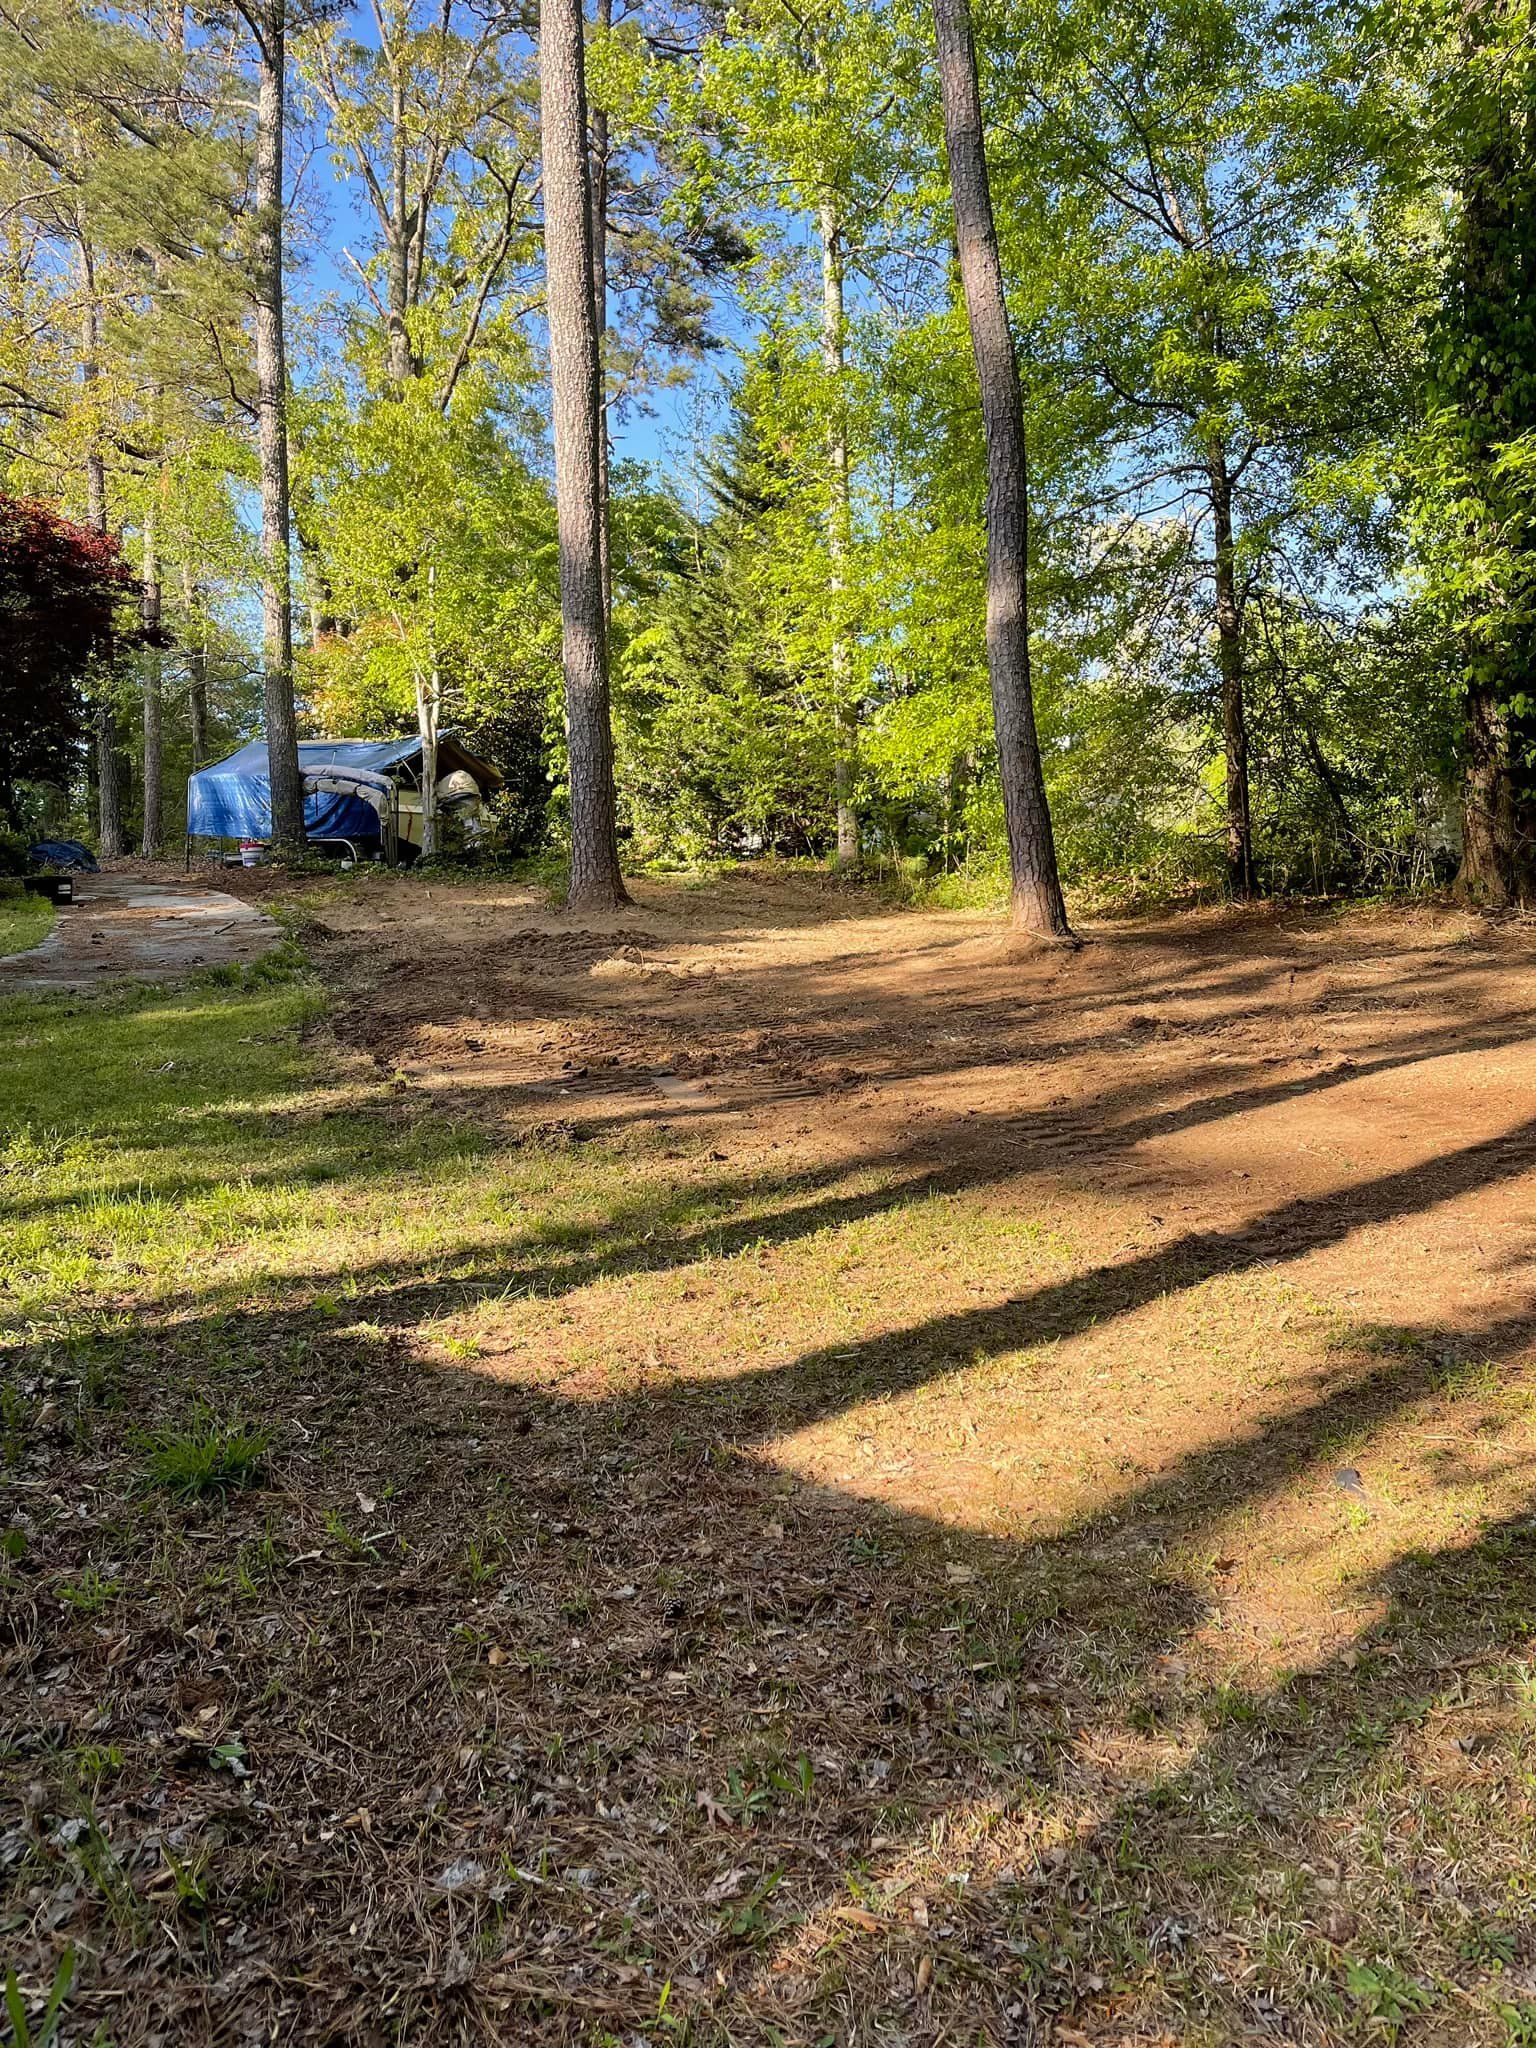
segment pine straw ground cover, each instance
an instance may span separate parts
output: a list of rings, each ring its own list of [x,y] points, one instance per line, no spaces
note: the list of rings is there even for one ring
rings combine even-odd
[[[1134,1311],[1156,1318],[1156,1354],[1220,1422],[1158,1460],[1071,1412],[1089,1379],[1102,1422],[1156,1395],[1123,1320],[1103,1204],[1012,1186],[918,1186],[875,1163],[735,1167],[703,1136],[636,1122],[578,1144],[557,1120],[511,1129],[447,1113],[325,1035],[321,987],[291,959],[180,990],[4,1009],[4,1574],[0,1589],[0,1943],[28,2040],[57,1989],[65,2042],[939,2043],[1536,2043],[1536,1934],[1531,1917],[1536,1597],[1528,1380],[1511,1344],[1360,1325],[1267,1259],[1241,1267],[1192,1236]],[[1025,1438],[1027,1514],[878,1504],[857,1475],[985,1457],[1025,1395],[1042,1405]],[[1080,1337],[998,1338],[935,1311],[975,1300],[1061,1304],[1068,1289]],[[1298,1586],[1330,1624],[1292,1661]]]

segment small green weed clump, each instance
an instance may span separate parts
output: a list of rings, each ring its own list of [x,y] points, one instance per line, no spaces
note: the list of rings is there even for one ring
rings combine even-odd
[[[201,1403],[193,1411],[187,1427],[144,1434],[141,1443],[146,1455],[145,1486],[165,1491],[182,1500],[221,1495],[258,1484],[265,1475],[265,1455],[271,1443],[271,1432],[237,1419],[223,1421]]]

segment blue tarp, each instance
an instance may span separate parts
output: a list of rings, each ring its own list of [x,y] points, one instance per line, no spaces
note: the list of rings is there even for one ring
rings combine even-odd
[[[43,840],[28,846],[28,857],[36,866],[98,873],[98,863],[88,848],[77,840]]]
[[[257,739],[221,761],[193,773],[188,787],[188,830],[191,835],[266,840],[272,831],[267,747],[264,739]],[[337,764],[384,773],[419,756],[420,739],[412,737],[381,741],[345,740],[300,741],[298,748],[301,772],[313,772]],[[360,796],[312,790],[305,798],[305,825],[308,838],[378,839],[382,834],[378,811]]]

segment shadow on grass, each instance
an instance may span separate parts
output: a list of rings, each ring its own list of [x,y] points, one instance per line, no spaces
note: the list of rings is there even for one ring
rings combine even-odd
[[[1056,2015],[1116,2009],[1174,2022],[1194,2008],[1362,2042],[1372,2030],[1307,1874],[1390,1731],[1428,1713],[1533,1621],[1530,1528],[1514,1522],[1463,1553],[1403,1562],[1379,1581],[1393,1615],[1339,1660],[1257,1697],[1192,1694],[1170,1672],[1213,1608],[1209,1583],[1189,1561],[1207,1531],[1292,1490],[1341,1437],[1369,1443],[1437,1392],[1428,1342],[1347,1367],[1317,1397],[1265,1415],[1050,1539],[1019,1545],[960,1538],[944,1525],[793,1487],[741,1446],[1023,1338],[1042,1312],[1082,1327],[1185,1281],[1330,1239],[1347,1226],[1333,1209],[1299,1203],[1242,1236],[1226,1232],[987,1311],[746,1379],[693,1380],[577,1405],[530,1387],[429,1370],[354,1343],[303,1308],[239,1330],[193,1318],[98,1339],[76,1365],[101,1398],[95,1514],[56,1517],[12,1612],[13,1764],[48,1781],[49,1822],[22,1866],[50,1901],[74,1885],[62,1918],[24,1921],[47,1952],[72,1931],[98,1956],[75,2011],[122,2025],[115,1983],[134,1986],[127,2042],[234,2020],[294,2039],[371,2040],[392,2015],[430,2033],[585,2042],[595,2024],[650,2029],[665,1985],[696,2040],[887,2037],[1046,2040]],[[288,1419],[277,1490],[207,1510],[130,1511],[133,1429],[118,1417],[169,1409],[212,1384],[244,1414]],[[1265,1917],[1260,1877],[1280,1859],[1317,1921],[1292,1959],[1249,1981],[1227,1967]],[[184,1904],[156,1889],[168,1827],[217,1861],[219,1914],[152,1960],[147,1931],[182,1925]],[[122,1867],[126,1896],[81,1880],[64,1823],[79,1806],[83,1728],[118,1759],[87,1807]],[[1425,1176],[1387,1176],[1352,1195],[1350,1217],[1397,1215],[1498,1168],[1487,1148],[1468,1148]],[[1530,1341],[1531,1318],[1516,1315],[1460,1339],[1494,1362]],[[87,1548],[119,1585],[107,1627],[81,1598]],[[1163,1723],[1182,1732],[1167,1768],[1113,1753]],[[1431,2002],[1466,2016],[1477,1987],[1441,1960]],[[1417,1927],[1429,1953],[1450,1958],[1462,1906]],[[1431,1997],[1389,1953],[1377,1997]],[[236,1742],[252,1790],[220,1780],[216,1739]],[[43,1477],[23,1482],[40,1533]]]

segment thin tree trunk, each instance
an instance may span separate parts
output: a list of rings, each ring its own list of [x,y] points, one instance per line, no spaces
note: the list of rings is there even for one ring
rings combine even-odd
[[[954,757],[946,782],[945,832],[944,841],[944,871],[949,873],[959,864],[956,851],[964,831],[964,814],[967,791],[973,767],[969,752],[961,752]]]
[[[974,44],[968,0],[934,0],[934,16],[956,241],[981,398],[987,455],[987,652],[1010,859],[1012,919],[1015,928],[1047,939],[1073,941],[1063,901],[1034,715],[1029,654],[1027,469],[1021,391],[990,195]]]
[[[606,109],[594,104],[590,111],[590,144],[592,212],[592,271],[595,325],[599,360],[600,410],[598,460],[601,564],[605,628],[611,634],[612,610],[611,519],[611,454],[609,442],[609,406],[604,359],[607,324],[608,291],[607,287],[609,171],[609,124]],[[604,33],[612,26],[612,0],[597,0],[596,22]]]
[[[837,837],[837,867],[847,873],[860,863],[860,825],[854,801],[857,719],[849,694],[849,661],[842,612],[851,524],[849,460],[843,390],[846,326],[842,243],[835,194],[826,190],[819,207],[822,283],[822,355],[832,408],[828,440],[829,480],[829,598],[832,614],[830,664],[837,751],[835,762]]]
[[[119,738],[108,673],[98,676],[93,716],[95,775],[99,853],[105,858],[118,858],[126,851]],[[82,321],[82,379],[87,407],[94,407],[94,391],[100,376],[101,321],[93,249],[82,227],[79,238],[86,303]],[[86,457],[87,524],[94,533],[104,536],[108,530],[105,457],[93,417]]]
[[[401,64],[405,59],[395,50],[389,51],[392,79],[391,129],[392,147],[391,182],[392,219],[387,240],[387,324],[388,376],[396,397],[402,395],[413,368],[407,316],[410,293],[409,266],[409,208],[407,184],[408,169]]]
[[[1252,829],[1241,610],[1237,593],[1231,486],[1226,447],[1219,439],[1210,446],[1207,465],[1214,529],[1214,568],[1218,649],[1222,694],[1222,721],[1225,776],[1225,851],[1231,892],[1240,899],[1252,898],[1257,888]]]
[[[600,469],[602,428],[601,379],[593,282],[593,239],[581,0],[541,0],[539,37],[544,223],[563,640],[562,646],[571,812],[570,906],[606,910],[627,901],[618,863],[602,556]]]
[[[208,702],[208,677],[209,655],[207,621],[189,563],[184,564],[182,574],[183,601],[188,623],[188,695],[191,731],[192,765],[194,770],[205,763],[210,753]]]
[[[321,650],[327,637],[343,629],[331,607],[334,601],[334,593],[324,571],[323,560],[312,536],[306,534],[302,520],[296,524],[295,539],[299,552],[301,600],[308,614],[310,647],[315,653]]]
[[[254,31],[258,70],[256,165],[255,325],[263,575],[262,604],[265,719],[274,846],[292,854],[304,847],[303,800],[294,698],[291,607],[290,509],[286,407],[283,252],[284,204],[284,133],[287,0],[266,0],[264,7],[246,16]]]
[[[82,236],[82,266],[88,298],[81,329],[82,356],[81,373],[86,408],[93,412],[95,403],[95,390],[100,378],[101,314],[96,292],[94,259]],[[107,529],[105,456],[94,416],[90,422],[90,437],[85,460],[86,479],[87,523],[93,532],[104,535]]]
[[[1351,836],[1355,835],[1353,820],[1333,772],[1328,763],[1316,733],[1310,724],[1302,721],[1303,743],[1313,767],[1334,809],[1343,832]]]
[[[421,744],[421,860],[433,860],[438,852],[437,810],[436,793],[440,696],[440,677],[435,660],[429,676],[418,676],[416,682],[418,728]]]
[[[141,625],[145,636],[144,654],[142,735],[143,745],[141,855],[148,860],[159,856],[161,837],[163,743],[163,655],[159,644],[163,605],[158,548],[158,505],[152,497],[143,525],[143,578],[140,606]]]
[[[435,593],[436,567],[434,562],[428,565],[428,589],[430,652],[430,671],[425,677],[418,674],[416,681],[418,727],[421,744],[421,768],[422,822],[421,859],[435,859],[438,850],[436,793],[439,725],[441,702],[441,681],[436,642]]]

